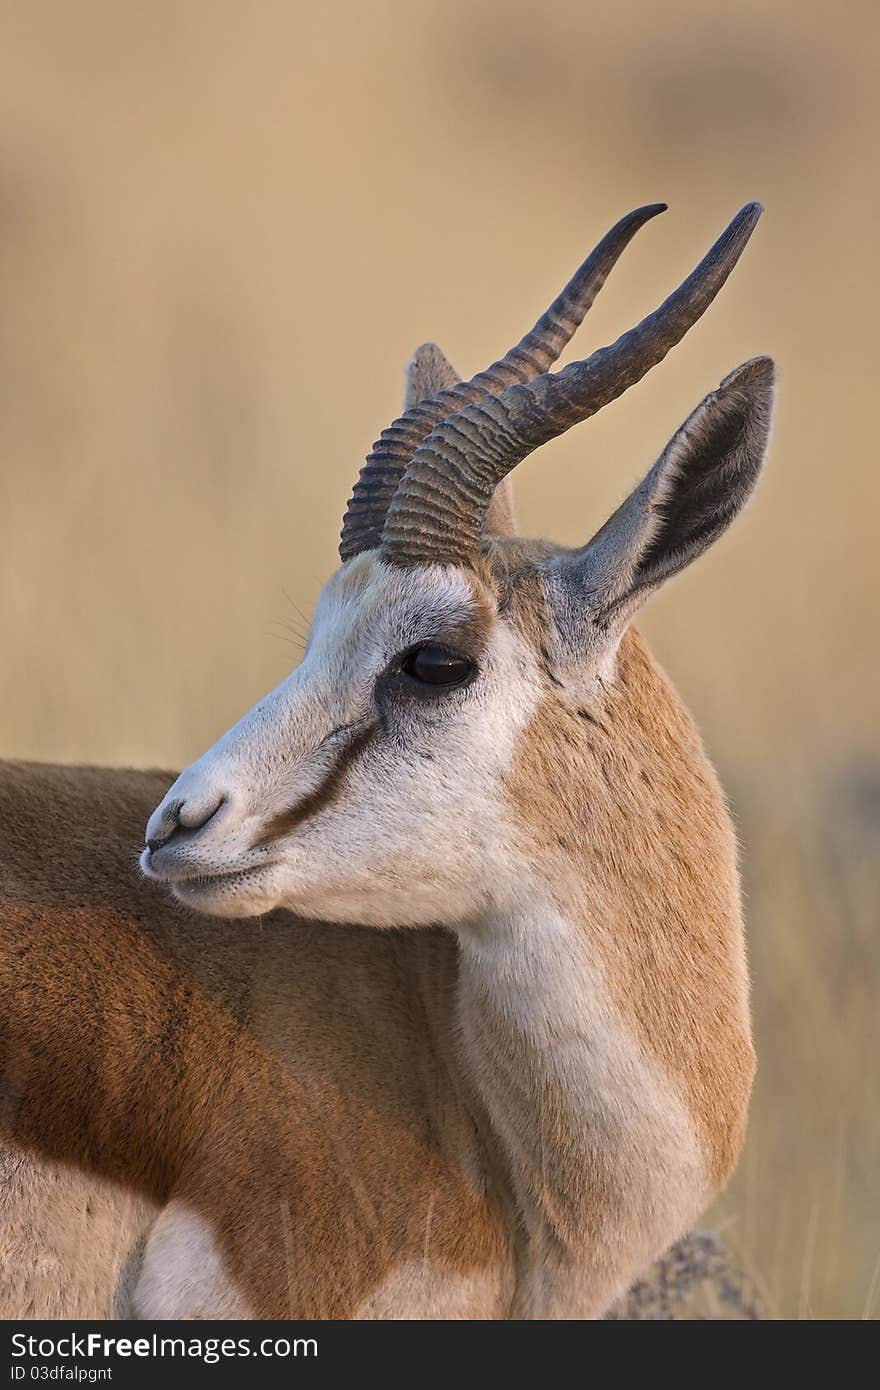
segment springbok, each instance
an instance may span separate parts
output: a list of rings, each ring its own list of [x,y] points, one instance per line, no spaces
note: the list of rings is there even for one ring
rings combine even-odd
[[[0,780],[3,951],[0,960],[3,1314],[16,1317],[598,1318],[699,1216],[730,1174],[743,1138],[753,1065],[736,850],[725,801],[691,720],[630,622],[644,600],[716,540],[750,496],[763,461],[772,411],[773,363],[760,357],[736,369],[690,415],[641,482],[589,542],[576,550],[515,537],[506,478],[525,455],[619,396],[665,356],[709,306],[741,254],[761,211],[746,206],[695,270],[659,308],[613,344],[551,375],[549,371],[632,235],[663,207],[643,207],[614,226],[530,334],[488,370],[463,383],[433,344],[419,349],[409,369],[405,410],[368,455],[344,519],[340,566],[320,596],[303,663],[171,786],[167,774],[7,764]],[[154,805],[137,877],[132,851]]]

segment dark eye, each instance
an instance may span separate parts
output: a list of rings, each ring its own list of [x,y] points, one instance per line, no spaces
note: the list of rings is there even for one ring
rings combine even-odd
[[[411,651],[404,658],[401,664],[402,671],[413,680],[421,684],[438,687],[448,687],[462,685],[473,673],[475,666],[470,659],[437,645],[426,644]]]

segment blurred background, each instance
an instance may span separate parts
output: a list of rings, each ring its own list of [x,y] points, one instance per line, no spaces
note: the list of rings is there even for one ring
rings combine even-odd
[[[746,356],[771,352],[780,362],[780,403],[769,472],[754,506],[723,542],[653,603],[643,626],[698,717],[731,796],[743,843],[760,1067],[747,1154],[714,1219],[754,1271],[774,1315],[807,1318],[880,1316],[880,1009],[878,658],[880,467],[875,443],[880,15],[875,0],[649,4],[647,0],[377,0],[369,5],[263,0],[256,7],[216,0],[33,0],[0,11],[0,755],[37,759],[178,767],[196,756],[299,659],[292,636],[334,565],[340,517],[363,453],[400,406],[403,364],[419,340],[435,337],[466,375],[485,365],[522,334],[613,220],[641,202],[668,200],[671,211],[638,235],[576,339],[579,356],[629,326],[676,286],[743,202],[758,197],[768,211],[717,305],[663,365],[601,416],[532,457],[516,474],[522,529],[580,543],[603,521],[700,397]]]

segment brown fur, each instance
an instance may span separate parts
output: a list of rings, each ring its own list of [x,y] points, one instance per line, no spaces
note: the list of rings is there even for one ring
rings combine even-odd
[[[455,944],[441,933],[384,933],[300,923],[281,912],[259,922],[211,922],[167,903],[138,876],[133,854],[146,817],[172,780],[164,774],[3,764],[0,768],[0,872],[5,900],[0,909],[0,1133],[3,1143],[34,1164],[61,1162],[163,1203],[176,1196],[204,1215],[215,1233],[232,1278],[258,1317],[349,1317],[401,1262],[429,1260],[433,1269],[465,1276],[505,1266],[506,1237],[454,1062],[450,1012],[456,977]]]
[[[620,1012],[646,1050],[678,1085],[701,1130],[715,1187],[728,1177],[741,1146],[754,1065],[750,1036],[735,841],[720,789],[693,724],[636,633],[630,629],[621,643],[615,679],[604,698],[588,709],[550,677],[547,695],[526,731],[508,789],[522,826],[524,849],[534,858],[537,839],[543,853],[546,875],[563,910],[580,922]],[[526,609],[534,633],[542,630],[531,609]]]

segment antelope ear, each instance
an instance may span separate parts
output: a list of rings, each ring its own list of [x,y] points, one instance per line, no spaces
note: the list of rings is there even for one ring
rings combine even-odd
[[[408,410],[422,401],[458,383],[462,379],[436,343],[426,342],[416,349],[406,368],[405,381],[404,410]],[[484,525],[484,532],[501,537],[511,537],[517,532],[511,479],[507,477],[497,488],[490,504]]]
[[[561,603],[560,622],[576,621],[574,610],[588,606],[593,624],[620,628],[654,590],[693,561],[724,532],[752,494],[765,456],[772,416],[775,370],[770,358],[756,358],[739,367],[708,395],[676,433],[649,473],[586,546],[559,558],[551,585]]]
[[[405,370],[404,411],[408,410],[428,398],[458,383],[462,379],[436,343],[428,342],[417,347]]]
[[[517,535],[517,527],[513,494],[512,479],[509,474],[496,488],[489,505],[483,527],[483,532],[500,537],[511,537]]]

